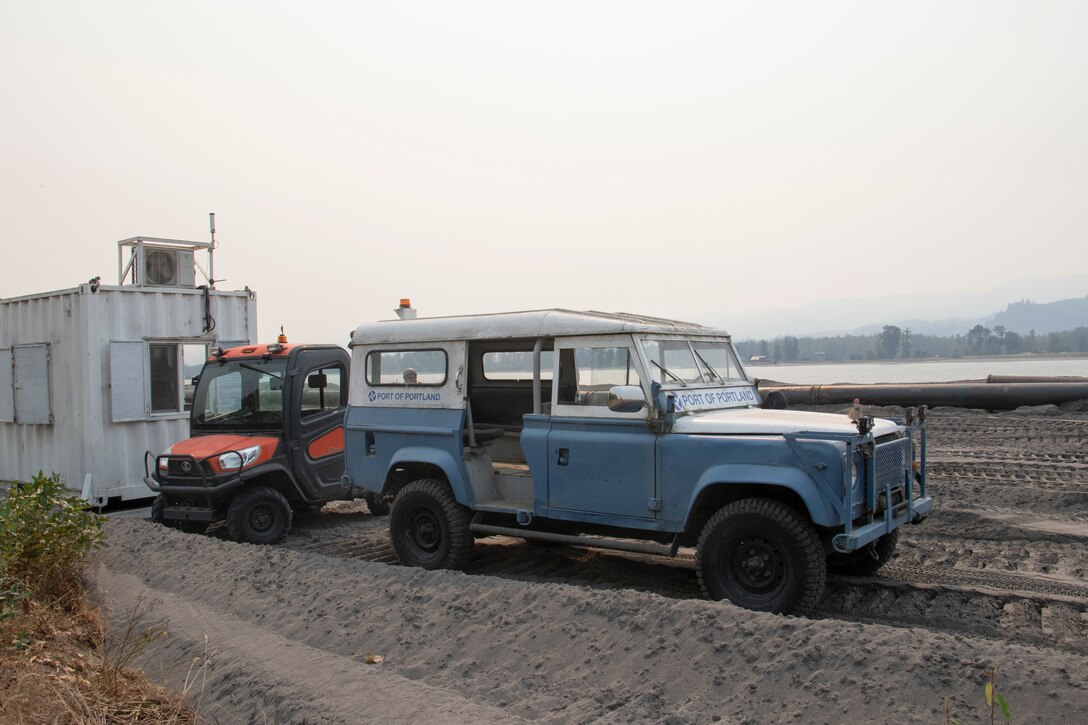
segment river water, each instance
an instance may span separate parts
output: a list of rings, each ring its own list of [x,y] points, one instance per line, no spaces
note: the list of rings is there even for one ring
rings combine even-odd
[[[745,366],[752,377],[796,384],[820,385],[838,383],[903,383],[946,382],[968,380],[983,380],[989,375],[1072,376],[1088,376],[1088,357],[1039,358],[1035,356],[1011,358],[971,358],[948,360],[862,362],[834,362],[810,364],[759,364]]]

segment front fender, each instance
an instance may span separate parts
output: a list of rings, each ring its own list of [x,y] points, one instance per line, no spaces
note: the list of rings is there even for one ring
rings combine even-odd
[[[709,467],[701,475],[693,491],[688,507],[689,514],[687,524],[691,523],[690,519],[696,502],[705,489],[715,485],[728,484],[764,485],[785,488],[795,493],[803,502],[813,523],[818,526],[833,527],[842,524],[834,508],[821,492],[819,484],[798,468],[786,466],[753,464],[722,464]]]
[[[472,506],[471,490],[467,471],[461,463],[449,452],[431,447],[401,447],[392,457],[386,472],[386,488],[393,469],[416,463],[422,463],[438,467],[445,475],[452,489],[457,502],[467,506]]]

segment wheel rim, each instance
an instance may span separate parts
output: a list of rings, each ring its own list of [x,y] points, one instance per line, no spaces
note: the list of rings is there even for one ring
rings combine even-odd
[[[787,580],[786,573],[786,559],[780,547],[771,539],[759,536],[752,536],[740,539],[724,561],[725,580],[728,589],[747,600],[766,601],[774,598],[783,588]]]
[[[430,508],[420,507],[413,510],[409,516],[407,531],[407,542],[417,553],[425,555],[433,555],[438,552],[441,546],[443,537],[443,527],[439,518]]]
[[[249,522],[250,526],[256,533],[265,533],[273,527],[276,519],[275,513],[271,507],[267,506],[258,506],[250,511]]]

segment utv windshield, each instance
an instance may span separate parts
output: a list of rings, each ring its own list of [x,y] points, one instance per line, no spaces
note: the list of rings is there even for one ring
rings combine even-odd
[[[192,430],[205,433],[216,431],[228,432],[262,430],[278,430],[282,428],[284,402],[283,395],[286,359],[260,360],[233,361],[222,363],[209,363],[202,372],[195,392],[192,413]]]
[[[663,386],[678,386],[683,387],[696,384],[711,384],[718,385],[749,384],[749,380],[739,363],[729,342],[722,340],[697,339],[691,340],[670,338],[642,339],[642,347],[649,362],[652,378]]]

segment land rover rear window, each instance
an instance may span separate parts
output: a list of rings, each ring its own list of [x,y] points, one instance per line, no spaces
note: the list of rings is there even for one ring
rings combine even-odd
[[[533,351],[495,351],[482,354],[483,376],[489,381],[508,380],[533,380]],[[541,351],[541,380],[548,380],[552,379],[553,351]]]
[[[372,386],[402,386],[409,385],[438,387],[445,384],[447,379],[447,358],[444,350],[437,349],[419,350],[374,351],[368,353],[366,360],[366,383]]]

